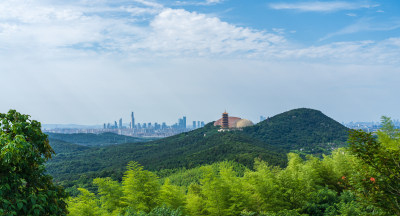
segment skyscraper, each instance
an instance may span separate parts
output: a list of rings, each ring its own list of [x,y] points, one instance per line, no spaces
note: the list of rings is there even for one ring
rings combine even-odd
[[[122,125],[122,118],[120,118],[119,123],[119,127],[121,130],[123,126]]]
[[[117,129],[118,127],[117,121],[115,121],[114,124],[114,128]]]
[[[198,127],[204,127],[205,125],[204,121],[201,121],[201,126]]]
[[[177,126],[178,128],[182,128],[183,126],[183,119],[179,118],[178,121],[178,125]]]
[[[134,112],[132,112],[131,115],[131,126],[130,124],[131,129],[135,128],[135,121],[134,116]]]
[[[196,129],[196,121],[193,121],[193,129]]]
[[[183,129],[184,129],[188,128],[186,126],[186,116],[183,116],[183,120],[182,118],[183,122],[183,127],[182,125]]]
[[[201,124],[200,121],[197,121],[197,127],[200,127]]]

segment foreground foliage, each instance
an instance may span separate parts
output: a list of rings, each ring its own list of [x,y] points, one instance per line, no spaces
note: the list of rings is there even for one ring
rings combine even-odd
[[[67,195],[62,188],[53,184],[51,176],[45,174],[45,169],[44,164],[51,156],[54,153],[50,146],[46,135],[41,132],[41,126],[39,122],[29,119],[29,115],[23,115],[11,109],[7,114],[0,114],[0,211],[0,215],[64,215],[67,213],[65,199]]]
[[[343,149],[339,149],[330,156],[326,156],[323,160],[311,156],[304,160],[298,155],[290,152],[288,166],[284,169],[270,166],[265,162],[256,159],[254,171],[246,169],[242,175],[236,172],[232,162],[222,162],[217,166],[212,165],[200,167],[201,171],[201,178],[188,186],[179,186],[172,184],[168,178],[161,183],[153,173],[142,169],[137,163],[131,162],[121,183],[114,181],[109,178],[98,178],[93,181],[98,187],[98,195],[81,188],[82,193],[68,202],[71,215],[216,215],[294,215],[298,214],[321,215],[384,215],[382,210],[374,206],[367,208],[357,198],[356,194],[349,189],[347,182],[360,166],[359,160]],[[174,182],[179,182],[179,176],[174,175]],[[186,173],[181,173],[182,179],[187,177]]]
[[[400,215],[400,131],[394,127],[390,119],[386,117],[382,117],[382,129],[376,133],[378,138],[373,137],[372,134],[359,131],[352,132],[349,138],[350,149],[361,162],[361,168],[358,173],[358,178],[351,182],[357,195],[370,204],[378,206],[393,214]]]

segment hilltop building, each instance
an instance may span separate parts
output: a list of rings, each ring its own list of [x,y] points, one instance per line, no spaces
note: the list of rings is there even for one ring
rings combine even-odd
[[[255,124],[251,121],[247,119],[242,119],[238,117],[230,117],[228,113],[226,111],[222,114],[222,118],[221,118],[214,122],[214,126],[221,126],[221,129],[225,130],[234,129],[241,129],[241,128],[254,125]]]

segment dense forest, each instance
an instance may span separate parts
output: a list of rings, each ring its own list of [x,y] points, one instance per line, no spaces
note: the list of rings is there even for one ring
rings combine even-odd
[[[331,150],[345,145],[348,133],[348,129],[319,111],[305,108],[289,111],[275,116],[254,126],[241,130],[218,133],[219,128],[210,123],[204,127],[193,131],[150,142],[128,143],[103,147],[97,147],[77,149],[74,145],[69,144],[65,151],[57,151],[62,148],[59,141],[51,139],[50,144],[55,146],[58,154],[47,163],[47,170],[62,186],[69,187],[79,185],[87,188],[92,186],[92,178],[109,176],[114,180],[122,180],[123,173],[126,165],[129,161],[136,161],[143,165],[145,169],[161,173],[170,173],[183,168],[188,169],[204,165],[227,160],[238,162],[249,168],[253,167],[255,157],[265,161],[274,166],[285,167],[287,162],[286,153],[291,152],[297,152],[303,156],[308,153],[321,157],[322,153],[329,154]],[[81,142],[75,135],[74,140]],[[63,141],[72,141],[70,138]]]
[[[50,140],[58,140],[70,143],[72,143],[84,146],[95,147],[113,145],[125,143],[147,142],[159,139],[160,138],[143,138],[120,135],[114,133],[106,132],[108,133],[95,134],[87,133],[69,134],[51,133],[47,133]]]

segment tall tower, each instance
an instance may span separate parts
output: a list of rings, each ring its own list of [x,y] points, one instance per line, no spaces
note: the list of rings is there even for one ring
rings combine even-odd
[[[229,120],[228,113],[225,111],[222,115],[222,129],[228,129],[229,127]]]
[[[132,112],[131,115],[131,129],[134,129],[135,127],[135,121],[134,116],[134,112]]]
[[[182,123],[183,121],[183,128],[186,129],[187,128],[186,123],[186,116],[183,116]]]
[[[122,118],[120,118],[119,123],[119,127],[121,130],[123,126],[122,125]]]

